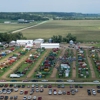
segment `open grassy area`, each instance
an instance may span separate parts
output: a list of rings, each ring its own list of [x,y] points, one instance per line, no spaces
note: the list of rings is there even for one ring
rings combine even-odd
[[[36,22],[38,21],[35,21],[31,23],[23,23],[25,24],[21,23],[9,24],[0,23],[0,33],[5,32],[9,32],[19,29],[24,28],[29,26],[34,25],[40,22],[41,21]]]
[[[53,36],[54,35],[60,35],[65,36],[69,33],[71,33],[76,36],[78,40],[83,41],[100,41],[99,36],[100,38],[100,20],[60,20],[54,21],[55,20],[51,21],[48,21],[48,22],[33,28],[22,31],[22,33],[23,33],[25,37],[33,39],[34,38],[49,38]]]

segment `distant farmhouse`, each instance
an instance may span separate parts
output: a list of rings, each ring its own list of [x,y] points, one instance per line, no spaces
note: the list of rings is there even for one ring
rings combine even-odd
[[[18,23],[29,23],[29,21],[24,19],[18,19]]]
[[[4,21],[4,24],[10,24],[12,22],[8,21]]]

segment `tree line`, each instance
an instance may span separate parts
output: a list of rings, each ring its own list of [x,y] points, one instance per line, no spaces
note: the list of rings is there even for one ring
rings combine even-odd
[[[0,13],[0,19],[14,20],[22,19],[29,20],[41,21],[44,20],[49,20],[49,18],[45,17],[41,14],[40,16],[40,14],[36,14],[32,13],[33,14],[29,13]]]
[[[52,37],[51,38],[54,43],[59,43],[64,42],[69,43],[70,40],[73,40],[75,42],[77,38],[75,37],[77,36],[74,36],[70,33],[69,33],[64,37],[60,36],[62,35],[55,36],[55,35]]]
[[[9,33],[0,33],[0,42],[7,42],[8,43],[12,41],[13,39],[15,41],[19,39],[19,40],[22,39],[26,39],[23,35],[23,34],[19,32],[20,33],[13,33],[15,34]]]

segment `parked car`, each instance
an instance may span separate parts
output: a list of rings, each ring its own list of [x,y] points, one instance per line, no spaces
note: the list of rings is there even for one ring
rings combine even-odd
[[[88,89],[87,90],[88,95],[91,95],[91,91],[92,90]]]
[[[8,98],[8,96],[5,96],[4,99],[7,100]]]
[[[0,94],[2,94],[2,90],[0,90]]]
[[[24,95],[23,100],[27,100],[27,96],[25,96]]]
[[[20,91],[21,96],[24,92],[23,90],[20,90]]]
[[[33,91],[30,91],[30,95],[33,95]]]
[[[43,82],[48,82],[48,80],[42,79],[44,80],[40,80]]]
[[[52,95],[52,89],[49,89],[49,90],[48,94],[51,95]]]
[[[22,85],[22,88],[25,88],[25,85]]]
[[[57,92],[55,88],[53,91],[54,96],[55,95],[57,95]]]
[[[92,94],[95,95],[96,95],[96,93],[95,89],[92,89]]]
[[[58,92],[59,95],[62,95],[62,91],[60,89]]]
[[[100,89],[100,85],[98,85],[97,88]]]
[[[0,98],[0,100],[4,99],[4,96],[1,95]]]
[[[16,100],[18,97],[19,96],[14,96],[14,100]]]
[[[31,82],[38,82],[38,80],[31,80]]]
[[[10,96],[10,99],[12,100],[13,98],[13,96]]]
[[[75,85],[75,88],[78,88],[78,85]]]
[[[9,87],[13,87],[13,84],[10,84]]]
[[[14,88],[14,91],[17,92],[18,92],[18,88]]]
[[[61,88],[64,88],[65,87],[63,83],[61,86]]]
[[[11,92],[11,90],[7,90],[7,94],[10,94]]]
[[[42,87],[47,88],[47,85],[46,84]]]
[[[67,91],[67,95],[70,95],[70,91]]]
[[[65,82],[62,80],[58,80],[55,82]]]
[[[96,80],[92,82],[96,83],[100,83],[99,82],[98,80]]]
[[[33,100],[36,100],[38,98],[35,96],[33,96]]]
[[[41,92],[43,92],[45,90],[41,88],[40,91]]]
[[[36,88],[36,92],[39,92],[39,88]]]
[[[62,94],[65,95],[66,93],[65,89],[63,92],[62,90]]]
[[[43,85],[40,85],[40,88],[43,88]]]
[[[48,85],[48,88],[52,88],[52,85]]]
[[[35,86],[37,89],[39,87],[37,83]]]
[[[62,85],[57,85],[58,88],[62,87],[60,86]]]
[[[30,85],[28,85],[27,88],[30,88]]]
[[[31,100],[32,97],[30,96],[29,95],[27,99],[30,100]]]
[[[19,88],[22,86],[20,85],[16,86]]]
[[[100,93],[100,90],[97,90],[97,93]]]
[[[27,95],[28,93],[28,91],[24,91],[24,94]]]
[[[38,100],[42,100],[42,97],[38,97]]]
[[[34,86],[36,85],[32,84],[32,88],[36,87]]]

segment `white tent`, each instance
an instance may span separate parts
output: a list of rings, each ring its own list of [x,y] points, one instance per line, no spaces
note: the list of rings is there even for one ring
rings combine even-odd
[[[10,74],[10,78],[19,78],[21,77],[17,74]]]
[[[32,42],[37,43],[43,43],[44,41],[44,39],[36,39]]]
[[[51,48],[59,48],[60,46],[60,44],[58,43],[41,43],[41,48],[43,48],[43,47],[48,49]]]
[[[29,44],[33,44],[33,40],[18,40],[15,42],[19,45],[24,45]]]

